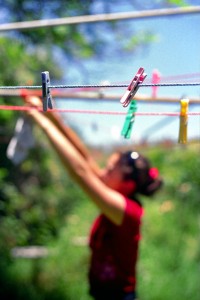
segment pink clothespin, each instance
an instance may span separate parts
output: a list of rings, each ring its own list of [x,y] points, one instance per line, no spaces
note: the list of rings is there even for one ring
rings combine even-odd
[[[143,82],[147,75],[144,73],[144,69],[143,68],[139,68],[139,69],[135,76],[129,85],[126,92],[124,94],[120,100],[120,103],[122,103],[123,107],[127,107],[129,104],[131,100],[136,93],[139,87],[139,83],[140,84]]]
[[[158,84],[160,81],[161,77],[160,72],[156,69],[154,69],[152,75],[152,84]],[[156,98],[157,96],[158,86],[152,86],[152,98]]]

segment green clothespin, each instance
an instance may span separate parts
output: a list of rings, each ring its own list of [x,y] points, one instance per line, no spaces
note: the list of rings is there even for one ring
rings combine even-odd
[[[121,134],[123,136],[127,139],[129,139],[131,135],[132,127],[135,120],[135,113],[137,109],[137,105],[136,100],[132,100],[130,104],[129,109],[126,116],[124,124],[122,129]]]

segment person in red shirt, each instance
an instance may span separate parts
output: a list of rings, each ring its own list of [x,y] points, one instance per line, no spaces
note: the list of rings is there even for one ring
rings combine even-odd
[[[122,172],[122,186],[120,183],[120,188],[114,188],[119,191],[124,197],[124,213],[120,224],[116,224],[109,219],[106,215],[102,214],[97,218],[92,227],[90,238],[90,246],[92,253],[89,275],[90,289],[90,293],[96,300],[111,299],[127,300],[136,299],[136,268],[138,253],[139,241],[141,237],[140,232],[141,220],[143,213],[143,208],[137,196],[141,194],[148,196],[152,196],[162,185],[162,181],[159,177],[157,169],[150,166],[150,162],[143,156],[137,152],[133,151],[129,151],[124,153],[116,153],[109,159],[107,167],[102,177],[104,181],[111,186],[113,178],[117,178]]]
[[[140,194],[151,196],[161,187],[162,181],[156,168],[152,168],[148,159],[135,151],[128,151],[124,153],[116,152],[110,156],[104,169],[100,169],[82,142],[72,130],[63,123],[59,116],[54,112],[50,112],[42,113],[35,109],[31,109],[28,113],[44,131],[58,154],[65,168],[86,193],[94,204],[99,208],[100,214],[92,226],[89,245],[91,250],[91,258],[88,277],[89,277],[90,295],[97,300],[131,300],[136,299],[136,268],[140,235],[141,220],[143,213],[143,208],[138,198]],[[41,106],[40,100],[35,97],[24,97],[27,104],[33,106]]]

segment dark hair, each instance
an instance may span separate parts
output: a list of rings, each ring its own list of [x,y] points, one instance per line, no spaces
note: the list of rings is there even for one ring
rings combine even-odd
[[[121,154],[121,156],[120,160],[123,165],[127,166],[126,172],[124,174],[124,179],[126,180],[130,179],[134,181],[136,185],[136,188],[133,194],[139,193],[147,196],[151,196],[152,195],[161,187],[163,182],[159,175],[158,169],[156,168],[151,167],[151,165],[148,159],[142,155],[137,152],[133,151],[128,151],[126,152]]]

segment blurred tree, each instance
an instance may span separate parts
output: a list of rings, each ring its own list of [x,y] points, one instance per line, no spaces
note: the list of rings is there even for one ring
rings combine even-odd
[[[67,67],[66,62],[74,63],[76,68],[81,72],[85,71],[79,58],[87,59],[95,56],[100,57],[106,55],[123,55],[132,54],[143,45],[146,46],[156,40],[154,34],[148,31],[138,32],[132,27],[124,26],[126,21],[113,21],[111,22],[104,22],[89,24],[91,23],[58,26],[45,28],[37,28],[30,30],[27,29],[10,32],[7,36],[13,40],[13,43],[20,43],[23,49],[20,49],[21,56],[19,56],[22,64],[24,50],[35,58],[32,61],[36,62],[36,65],[25,59],[24,65],[26,70],[20,68],[22,73],[26,74],[28,70],[32,71],[27,78],[31,79],[39,76],[34,72],[40,68],[51,70],[51,79],[61,79],[63,75],[67,76],[67,68],[63,69],[63,59]],[[0,0],[1,10],[1,22],[7,23],[12,22],[60,18],[70,16],[75,16],[127,11],[131,9],[147,9],[147,2],[128,0],[123,1],[115,0],[108,1],[104,0],[99,1],[89,0],[65,0],[61,1],[53,0],[34,0],[6,1]],[[182,0],[164,0],[162,1],[148,1],[148,8],[160,8],[164,5],[169,6],[186,5],[186,1]],[[11,66],[11,61],[16,59],[9,50],[8,52],[9,62],[8,66],[13,70]],[[12,75],[8,73],[9,82],[12,83]],[[58,74],[58,70],[63,72],[63,74]],[[20,76],[22,82],[23,77]],[[55,69],[50,67],[55,66]]]
[[[30,30],[13,31],[7,36],[13,37],[22,43],[30,54],[34,50],[38,57],[42,59],[45,68],[49,70],[51,62],[58,66],[62,67],[62,59],[69,60],[76,63],[76,67],[82,71],[81,61],[77,58],[89,58],[95,55],[99,57],[103,55],[120,55],[129,53],[133,54],[137,47],[142,45],[146,46],[155,40],[152,33],[148,31],[142,32],[138,32],[128,26],[124,26],[124,22],[111,21],[113,22],[90,23],[59,26],[44,28],[37,28]],[[146,9],[148,4],[148,8],[160,8],[163,6],[185,5],[187,3],[183,0],[153,1],[123,1],[115,0],[107,1],[103,0],[99,1],[89,0],[70,0],[66,1],[48,0],[41,1],[37,0],[4,1],[0,0],[2,10],[1,17],[1,22],[5,23],[64,17],[107,13],[127,11],[131,9]],[[60,79],[53,71],[50,77]]]

